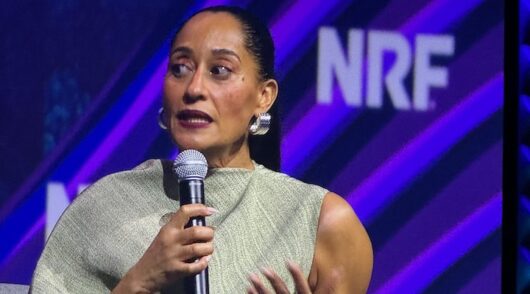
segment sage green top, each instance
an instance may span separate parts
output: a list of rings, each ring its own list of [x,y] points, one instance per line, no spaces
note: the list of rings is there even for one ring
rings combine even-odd
[[[31,288],[33,293],[105,293],[113,289],[128,270],[139,260],[171,213],[179,209],[177,181],[171,171],[171,161],[149,160],[132,170],[109,175],[86,189],[67,209],[60,219],[49,238],[36,268]],[[310,185],[256,164],[254,170],[231,168],[210,169],[205,180],[205,190],[206,204],[220,211],[207,219],[207,224],[215,227],[214,252],[209,264],[210,293],[244,293],[248,284],[248,273],[258,273],[261,266],[269,266],[281,276],[294,293],[294,285],[285,265],[286,261],[291,260],[299,264],[305,273],[309,273],[312,262],[320,208],[327,190],[314,185]]]

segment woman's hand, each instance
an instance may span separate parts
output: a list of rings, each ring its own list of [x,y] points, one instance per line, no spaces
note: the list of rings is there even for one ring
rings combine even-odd
[[[302,271],[298,265],[292,262],[288,262],[287,267],[294,281],[296,293],[301,294],[310,294],[311,292],[309,284],[304,275]],[[285,283],[275,272],[268,268],[263,268],[261,271],[270,283],[275,292],[279,294],[290,293]],[[247,291],[250,294],[266,294],[271,293],[265,286],[264,284],[256,274],[251,274],[249,278],[251,285]]]
[[[158,291],[179,279],[185,276],[199,273],[208,266],[208,261],[213,251],[213,238],[214,232],[211,227],[196,227],[184,228],[190,218],[198,216],[211,216],[216,210],[200,204],[183,205],[161,229],[149,247],[141,258],[128,272],[113,291],[113,293],[150,293]]]

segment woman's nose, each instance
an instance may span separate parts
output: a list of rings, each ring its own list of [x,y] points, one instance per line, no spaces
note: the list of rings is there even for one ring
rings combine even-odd
[[[190,81],[186,90],[185,98],[185,102],[190,103],[195,101],[198,100],[204,99],[206,94],[205,92],[204,77],[203,72],[201,69],[197,69],[193,74],[193,75]]]

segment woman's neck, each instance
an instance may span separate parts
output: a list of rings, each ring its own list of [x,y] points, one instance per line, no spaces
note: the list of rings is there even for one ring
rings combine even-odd
[[[229,148],[218,149],[208,150],[203,151],[208,163],[209,168],[224,168],[222,167],[239,168],[254,169],[254,165],[250,157],[250,153],[248,145],[246,141],[243,144]]]

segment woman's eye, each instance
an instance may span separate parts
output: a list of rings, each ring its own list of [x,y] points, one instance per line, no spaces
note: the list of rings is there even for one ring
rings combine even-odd
[[[226,78],[230,75],[231,71],[230,69],[224,66],[214,66],[210,71],[212,75],[222,78]]]
[[[191,72],[191,69],[187,66],[184,64],[175,64],[171,66],[171,71],[173,74],[174,75],[178,77],[186,75],[187,73]]]

